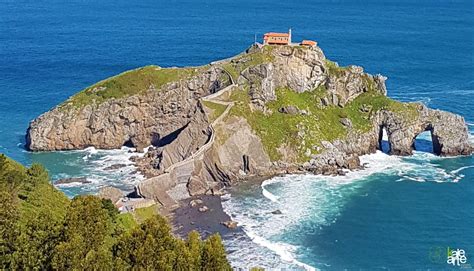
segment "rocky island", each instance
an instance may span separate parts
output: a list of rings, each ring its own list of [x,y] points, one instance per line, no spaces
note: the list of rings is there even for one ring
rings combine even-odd
[[[468,139],[468,131],[463,117],[448,112],[430,109],[420,103],[405,103],[388,98],[384,76],[366,74],[361,66],[340,67],[336,62],[328,60],[319,46],[285,45],[275,46],[255,44],[237,56],[198,67],[168,68],[149,66],[132,70],[102,81],[78,93],[30,123],[27,134],[27,148],[32,151],[70,150],[91,147],[111,149],[129,146],[141,149],[151,146],[143,157],[134,159],[140,169],[148,178],[136,186],[137,195],[155,200],[166,206],[174,206],[178,201],[200,194],[218,194],[221,189],[241,179],[256,177],[266,178],[280,174],[310,172],[318,174],[342,174],[343,169],[357,169],[361,167],[358,157],[381,149],[382,131],[386,131],[392,155],[410,155],[414,148],[414,139],[422,132],[430,130],[435,154],[444,156],[467,155],[474,151]]]

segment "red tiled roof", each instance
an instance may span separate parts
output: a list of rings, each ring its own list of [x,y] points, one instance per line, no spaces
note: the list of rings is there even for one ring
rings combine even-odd
[[[301,45],[316,46],[317,43],[315,41],[309,40],[303,40],[301,43]]]
[[[287,33],[282,33],[272,32],[268,32],[270,33],[265,33],[264,36],[275,37],[289,37],[289,34]]]

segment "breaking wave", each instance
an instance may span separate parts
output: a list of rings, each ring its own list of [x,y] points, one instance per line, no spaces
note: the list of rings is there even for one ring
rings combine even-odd
[[[346,176],[290,175],[270,179],[246,191],[235,190],[223,203],[224,210],[240,225],[250,241],[244,241],[245,237],[230,237],[224,238],[226,245],[233,248],[228,257],[236,268],[250,269],[255,261],[262,267],[270,269],[300,269],[313,270],[318,266],[327,266],[324,262],[310,263],[304,262],[305,247],[293,241],[291,236],[298,233],[304,223],[311,223],[311,228],[317,231],[324,227],[336,222],[348,199],[359,190],[366,182],[381,181],[386,178],[379,178],[387,175],[394,176],[395,182],[406,181],[441,183],[456,183],[464,178],[463,171],[474,166],[464,166],[457,168],[442,167],[440,163],[446,160],[433,154],[415,150],[414,155],[407,157],[391,156],[379,151],[373,154],[362,156],[361,163],[366,166],[363,170],[347,172]]]
[[[130,161],[130,157],[135,156],[142,156],[142,153],[136,153],[135,149],[126,147],[114,150],[101,150],[90,147],[83,150],[67,151],[43,153],[33,154],[33,161],[47,164],[54,183],[61,179],[86,177],[86,182],[75,181],[68,183],[55,185],[70,197],[81,194],[85,194],[96,193],[102,186],[113,186],[121,189],[125,191],[132,191],[135,184],[145,178],[138,172],[134,163]]]

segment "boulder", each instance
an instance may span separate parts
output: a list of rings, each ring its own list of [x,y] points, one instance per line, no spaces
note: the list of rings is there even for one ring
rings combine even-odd
[[[348,118],[341,118],[340,121],[341,124],[348,128],[352,128],[352,121]]]
[[[208,207],[204,205],[205,206],[199,207],[198,211],[199,209],[199,212],[205,212],[209,210],[209,208]]]
[[[354,170],[358,168],[360,168],[360,160],[358,156],[357,155],[353,155],[346,159],[346,168],[351,169],[349,170]]]
[[[122,198],[124,197],[124,195],[123,191],[117,188],[109,186],[107,186],[99,189],[98,195],[100,198],[109,199],[115,204],[117,202]]]
[[[115,164],[104,168],[104,170],[109,170],[107,171],[115,170],[128,166],[125,164]]]
[[[282,213],[282,211],[280,210],[277,210],[270,212],[275,215],[281,215]]]
[[[238,225],[238,222],[229,220],[229,221],[222,222],[220,223],[230,229],[236,229]]]
[[[187,188],[190,195],[193,196],[203,194],[205,194],[208,189],[208,188],[205,182],[201,181],[199,177],[193,176],[192,175],[187,184]]]
[[[297,107],[293,106],[289,105],[291,106],[280,107],[278,111],[281,113],[292,115],[296,115],[299,114],[299,109]]]
[[[200,199],[194,199],[190,201],[190,205],[191,207],[195,207],[199,205],[202,205],[203,203],[204,202]]]

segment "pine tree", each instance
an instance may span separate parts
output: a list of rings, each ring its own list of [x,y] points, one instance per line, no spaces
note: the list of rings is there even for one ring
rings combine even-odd
[[[191,269],[194,270],[201,270],[201,262],[202,246],[202,242],[199,233],[196,231],[191,231],[188,235],[187,242],[187,246],[189,250],[191,258]]]
[[[178,239],[176,242],[176,246],[175,250],[176,256],[175,264],[173,268],[173,270],[180,271],[195,270],[197,269],[193,269],[191,254],[188,248],[183,240]]]
[[[4,185],[0,185],[0,251],[0,270],[11,269],[11,256],[15,249],[14,245],[17,234],[18,233],[17,222],[19,218],[18,208],[15,202],[15,196],[8,192]],[[0,168],[1,166],[1,160],[0,162]],[[0,155],[0,159],[2,158]]]
[[[56,247],[52,265],[56,269],[82,269],[93,268],[96,263],[101,261],[102,266],[111,266],[112,256],[111,252],[107,253],[102,253],[105,249],[110,249],[110,242],[113,226],[108,210],[104,209],[102,203],[101,199],[94,196],[79,196],[72,200],[65,219],[63,235],[63,241]]]
[[[215,270],[232,270],[232,269],[227,260],[225,250],[221,238],[219,234],[214,234],[209,237],[204,243],[202,254],[202,270],[208,271]]]
[[[36,215],[36,216],[29,218],[25,224],[21,226],[21,230],[15,241],[15,251],[12,255],[12,268],[16,270],[23,269],[50,269],[50,265],[52,258],[54,249],[60,240],[60,237],[62,225],[52,218],[50,213],[43,210]]]
[[[0,270],[90,270],[151,270],[230,270],[220,237],[215,234],[203,243],[197,232],[190,232],[186,242],[173,236],[170,226],[162,216],[155,216],[127,231],[120,230],[117,217],[118,211],[110,200],[104,200],[94,196],[79,196],[70,201],[65,195],[58,191],[50,184],[47,172],[41,165],[34,165],[28,169],[0,154]]]
[[[165,219],[159,216],[155,216],[146,220],[136,228],[129,232],[123,233],[116,245],[114,247],[114,252],[120,263],[140,269],[145,269],[151,267],[161,270],[172,270],[175,264],[176,254],[175,252],[176,242],[175,238],[171,235],[171,230]]]

